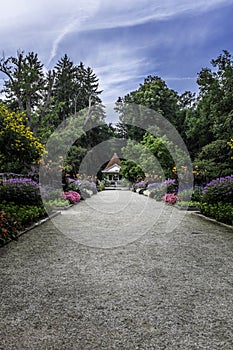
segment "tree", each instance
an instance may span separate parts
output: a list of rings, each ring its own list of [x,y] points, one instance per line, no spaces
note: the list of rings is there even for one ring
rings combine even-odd
[[[205,67],[199,74],[197,82],[198,82],[200,89],[200,95],[199,108],[202,108],[202,112],[206,118],[211,121],[211,131],[215,140],[219,138],[228,138],[233,125],[233,109],[232,105],[233,95],[233,59],[231,55],[228,51],[224,50],[217,59],[211,61],[214,71]]]
[[[26,56],[23,52],[18,52],[16,57],[12,57],[6,58],[3,56],[0,61],[0,71],[4,73],[8,78],[4,84],[3,93],[4,91],[10,110],[18,110],[21,112],[26,112],[27,119],[25,119],[27,125],[32,131],[36,132],[41,121],[45,114],[50,102],[54,79],[54,74],[51,70],[46,74],[44,73],[43,66],[39,59],[37,54],[33,52],[29,52]]]
[[[160,114],[173,124],[180,131],[180,123],[178,119],[178,94],[173,90],[169,89],[164,81],[159,76],[148,76],[136,91],[131,92],[123,98],[118,98],[116,105],[116,111],[118,111],[120,115],[120,123],[117,127],[121,128],[122,124],[127,125],[128,132],[126,137],[130,137],[138,141],[143,137],[145,130],[140,130],[134,125],[144,125],[148,128],[154,128],[155,131],[157,121],[155,113],[149,113],[150,109]],[[146,113],[144,108],[143,113],[140,113],[140,105],[144,106],[148,108],[148,113]],[[130,104],[134,104],[134,111],[130,112]],[[138,111],[136,111],[137,107],[138,105]],[[124,107],[128,104],[127,108]]]
[[[229,175],[232,173],[232,166],[231,155],[232,153],[228,146],[226,141],[218,139],[203,147],[196,158],[195,158],[194,162],[205,175],[209,179],[217,178],[217,177]]]
[[[53,93],[54,101],[58,108],[58,120],[61,122],[68,118],[74,110],[73,107],[75,102],[76,90],[75,82],[76,74],[76,68],[73,63],[66,54],[58,61],[58,62],[55,66],[54,71],[55,69],[55,81]]]
[[[146,178],[145,177],[145,173],[144,172],[139,165],[137,165],[134,161],[130,160],[124,160],[121,162],[121,166],[120,173],[123,177],[124,178],[132,183],[138,182],[137,181],[137,180]]]

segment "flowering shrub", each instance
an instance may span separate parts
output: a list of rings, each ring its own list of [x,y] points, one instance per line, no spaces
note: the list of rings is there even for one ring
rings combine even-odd
[[[10,113],[4,105],[0,105],[0,165],[2,169],[6,169],[3,171],[14,171],[18,171],[28,165],[38,163],[45,151],[44,147],[25,124],[25,116],[20,113]],[[9,152],[11,156],[9,158]]]
[[[46,213],[45,209],[43,207],[39,207],[35,205],[23,205],[19,204],[11,203],[4,201],[4,202],[0,204],[0,210],[4,210],[7,215],[12,219],[18,229],[24,228],[26,224],[27,225],[35,221],[39,218],[44,217]]]
[[[68,190],[72,190],[77,192],[81,194],[81,195],[85,194],[86,190],[92,191],[92,193],[96,194],[97,192],[97,187],[95,183],[96,182],[85,180],[77,180],[69,178],[67,179],[68,183]]]
[[[147,182],[143,180],[135,184],[135,187],[136,189],[141,188],[146,188],[147,186]]]
[[[40,193],[40,188],[38,183],[29,178],[10,178],[12,179],[7,179],[3,180],[2,184],[0,187],[0,201],[4,201],[13,202],[17,204],[41,205],[42,205],[42,203]]]
[[[202,191],[202,202],[211,203],[215,203],[220,202],[229,203],[233,204],[233,173],[232,175],[215,179],[210,182],[206,185]]]
[[[178,197],[174,194],[172,193],[168,193],[164,195],[163,198],[164,201],[170,204],[174,204],[178,201]]]
[[[81,197],[79,193],[75,192],[77,191],[69,190],[71,191],[65,192],[63,194],[63,199],[65,200],[69,200],[70,203],[74,204],[80,201]]]
[[[167,193],[175,193],[177,188],[176,185],[175,180],[171,179],[168,179],[160,183],[156,182],[155,183],[151,183],[147,186],[150,191],[151,192],[149,196],[156,199],[157,200],[161,200],[163,196]]]
[[[1,210],[0,213],[0,245],[2,245],[6,242],[11,239],[17,239],[17,233],[18,235],[16,224],[4,210]]]
[[[155,182],[153,183],[148,184],[148,189],[153,189],[157,188],[161,186],[161,183]]]

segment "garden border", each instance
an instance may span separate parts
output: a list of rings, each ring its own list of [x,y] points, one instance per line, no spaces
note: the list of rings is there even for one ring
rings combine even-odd
[[[226,224],[216,220],[212,218],[210,218],[204,215],[199,212],[190,212],[191,215],[194,216],[201,218],[203,220],[207,220],[205,221],[211,222],[216,225],[219,225],[229,229],[233,230],[233,226],[231,225]]]
[[[61,211],[56,211],[47,217],[38,221],[38,222],[33,223],[32,225],[26,228],[22,231],[19,232],[16,239],[10,239],[3,244],[2,244],[0,248],[4,247],[4,246],[13,241],[16,241],[20,237],[26,233],[30,231],[36,227],[38,227],[43,224],[50,220],[52,218],[57,216],[61,214]]]
[[[19,233],[17,237],[19,237],[36,227],[37,227],[45,223],[51,219],[52,218],[61,214],[61,211],[57,211],[53,213],[47,217],[38,221],[39,222],[36,222]]]

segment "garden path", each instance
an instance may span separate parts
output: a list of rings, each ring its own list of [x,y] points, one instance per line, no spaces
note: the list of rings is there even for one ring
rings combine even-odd
[[[1,275],[0,350],[22,349],[59,350],[67,349],[88,350],[103,349],[109,350],[146,349],[191,350],[232,350],[232,316],[233,312],[232,299],[232,264],[233,260],[232,247],[232,231],[181,211],[148,198],[128,191],[105,191],[78,204],[50,221],[20,237],[19,242],[13,242],[0,249],[1,259]]]

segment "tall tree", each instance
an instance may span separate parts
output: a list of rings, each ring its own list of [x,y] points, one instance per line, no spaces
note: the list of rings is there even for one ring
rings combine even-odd
[[[125,127],[121,124],[127,124],[129,121],[128,128],[127,137],[131,137],[138,141],[141,140],[145,132],[139,130],[133,126],[129,126],[130,124],[139,125],[149,127],[156,129],[157,118],[155,113],[146,113],[145,110],[141,113],[140,109],[140,105],[144,106],[162,115],[176,127],[179,131],[180,127],[180,123],[178,119],[179,115],[178,114],[179,107],[178,106],[178,94],[173,90],[169,89],[164,81],[159,76],[148,76],[136,91],[131,92],[123,98],[118,98],[116,105],[116,109],[120,114],[120,122],[118,126],[119,128],[123,127],[123,131],[125,135]],[[129,105],[126,109],[125,104],[135,104],[132,111]]]
[[[213,138],[216,139],[221,138],[226,139],[230,136],[233,125],[233,108],[232,104],[233,98],[233,58],[228,51],[224,50],[222,54],[219,55],[217,59],[213,59],[211,63],[214,69],[212,70],[205,68],[199,74],[197,81],[200,87],[200,107],[204,106],[206,119],[207,118],[211,120],[211,130],[213,134]]]
[[[197,101],[196,108],[188,110],[185,121],[186,125],[186,133],[188,145],[194,158],[201,151],[203,147],[217,140],[227,141],[231,136],[231,131],[233,128],[233,109],[232,105],[233,97],[233,59],[231,55],[228,51],[224,50],[222,54],[216,59],[211,60],[212,68],[203,68],[198,75],[197,82],[199,86],[199,95]]]
[[[5,81],[3,91],[5,93],[6,99],[11,109],[17,109],[22,112],[26,112],[27,117],[26,122],[30,129],[36,132],[39,125],[42,119],[45,114],[50,102],[50,98],[52,91],[54,79],[54,74],[51,70],[46,74],[43,69],[43,65],[40,61],[37,54],[32,51],[25,55],[24,52],[18,52],[16,57],[12,56],[6,59],[4,55],[0,60],[0,71],[4,73],[7,77],[9,79]]]
[[[58,61],[58,62],[55,66],[54,71],[55,69],[55,83],[53,93],[54,98],[54,102],[58,105],[58,118],[60,122],[66,119],[70,116],[72,112],[72,108],[74,104],[74,99],[76,91],[75,90],[75,86],[76,68],[73,63],[66,54]]]

